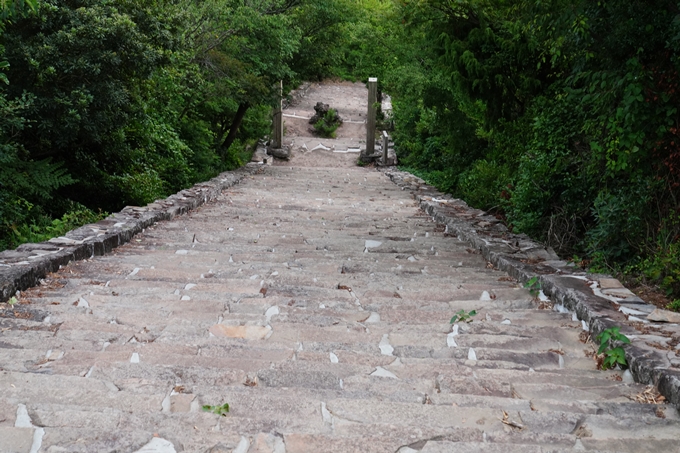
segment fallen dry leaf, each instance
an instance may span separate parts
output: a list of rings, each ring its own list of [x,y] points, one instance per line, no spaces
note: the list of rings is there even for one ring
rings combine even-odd
[[[521,424],[516,422],[509,419],[509,415],[506,411],[502,411],[503,415],[503,418],[499,419],[501,422],[507,425],[521,430],[524,429],[524,425]]]
[[[645,404],[662,404],[665,402],[666,398],[657,391],[659,390],[652,386],[648,386],[645,390],[637,394],[630,397],[629,398],[640,403]]]

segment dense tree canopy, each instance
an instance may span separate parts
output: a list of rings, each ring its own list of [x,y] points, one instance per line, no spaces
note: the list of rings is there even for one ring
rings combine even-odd
[[[402,163],[444,189],[481,208],[490,209],[505,218],[514,231],[525,232],[548,243],[563,254],[587,256],[595,267],[628,268],[662,284],[668,292],[680,297],[680,186],[679,99],[680,3],[668,0],[632,1],[543,0],[539,1],[469,0],[403,0],[379,4],[371,31],[380,49],[365,49],[356,56],[350,52],[345,73],[365,75],[366,70],[381,77],[383,88],[394,96],[394,134]],[[358,39],[353,48],[367,42]]]
[[[39,240],[82,221],[97,219],[96,210],[117,210],[128,204],[144,204],[247,162],[246,147],[269,132],[270,108],[278,97],[281,79],[290,87],[297,80],[327,76],[331,65],[335,35],[351,12],[351,2],[314,0],[45,0],[9,0],[3,3],[0,42],[0,147],[0,245],[8,248],[27,240]]]

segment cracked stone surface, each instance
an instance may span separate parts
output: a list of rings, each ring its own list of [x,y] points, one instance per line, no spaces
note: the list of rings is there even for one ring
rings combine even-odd
[[[494,268],[468,244],[453,236],[420,209],[409,193],[372,168],[297,165],[264,166],[210,202],[186,214],[151,226],[111,254],[69,264],[20,296],[23,303],[0,316],[0,452],[311,452],[523,452],[584,451],[637,453],[679,451],[680,418],[672,405],[639,404],[630,398],[647,388],[629,381],[621,371],[597,371],[590,347],[579,340],[584,325],[570,313],[549,309],[507,274]],[[470,323],[448,323],[458,310],[478,311]],[[222,415],[200,410],[203,405],[220,406],[227,402],[231,411]],[[608,281],[602,288],[618,289]]]

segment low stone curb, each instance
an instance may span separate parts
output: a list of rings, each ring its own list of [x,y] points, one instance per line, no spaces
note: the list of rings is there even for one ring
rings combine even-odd
[[[159,200],[144,207],[129,206],[120,211],[96,223],[87,225],[71,231],[62,236],[45,242],[24,244],[13,250],[8,250],[0,253],[0,302],[6,301],[20,291],[37,285],[48,273],[53,272],[72,261],[87,259],[108,253],[117,247],[128,242],[137,234],[157,222],[174,218],[217,198],[222,191],[240,182],[244,177],[254,174],[262,168],[260,164],[250,164],[234,171],[225,172],[210,180],[181,191],[163,200]]]
[[[446,225],[446,232],[472,244],[485,258],[497,268],[506,272],[523,284],[536,276],[544,296],[548,296],[557,309],[574,313],[593,338],[605,329],[619,325],[622,332],[631,339],[631,344],[624,346],[630,371],[637,382],[649,385],[655,385],[668,402],[680,408],[680,359],[676,345],[680,340],[680,326],[676,324],[658,323],[646,319],[657,307],[646,303],[627,289],[617,280],[608,275],[590,274],[559,258],[554,251],[522,234],[513,234],[497,219],[483,211],[471,208],[463,201],[442,193],[411,174],[393,169],[380,169],[396,184],[404,190],[409,190],[424,211],[439,223]]]

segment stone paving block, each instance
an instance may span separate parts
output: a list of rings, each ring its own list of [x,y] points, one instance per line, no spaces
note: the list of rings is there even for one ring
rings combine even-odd
[[[93,451],[102,452],[127,451],[132,452],[138,450],[153,437],[153,433],[144,432],[131,429],[119,429],[108,432],[78,428],[46,428],[42,443],[42,451],[49,453],[61,453],[65,451],[71,453],[89,453]]]
[[[360,451],[368,453],[376,453],[388,451],[393,451],[397,446],[397,442],[391,441],[384,439],[380,442],[370,441],[352,438],[334,438],[329,436],[302,434],[289,434],[284,437],[286,446],[286,453],[314,453],[322,451]]]
[[[632,392],[625,387],[612,385],[596,387],[591,389],[576,388],[546,383],[541,384],[513,384],[513,390],[520,398],[533,400],[538,399],[545,399],[569,401],[613,401],[626,402],[629,398]]]
[[[503,430],[503,425],[498,418],[499,411],[490,409],[470,408],[462,408],[430,405],[413,406],[402,403],[382,402],[374,402],[368,405],[361,401],[337,399],[327,402],[328,409],[332,416],[340,421],[345,421],[357,423],[405,425],[418,424],[427,419],[427,425],[441,427],[475,427],[483,423],[485,432]],[[516,417],[518,413],[512,413]]]
[[[0,426],[0,451],[8,453],[31,453],[34,440],[34,435],[35,429],[29,428],[22,428],[6,427]]]
[[[582,445],[588,451],[608,451],[624,453],[646,453],[671,452],[678,451],[677,439],[656,439],[651,437],[643,439],[628,439],[630,438],[620,439],[615,438],[602,439],[584,438],[580,439]]]
[[[448,453],[452,452],[461,453],[476,453],[480,452],[497,453],[542,453],[545,451],[541,446],[533,445],[513,445],[501,444],[479,443],[467,443],[439,441],[428,441],[422,449],[420,453]]]

